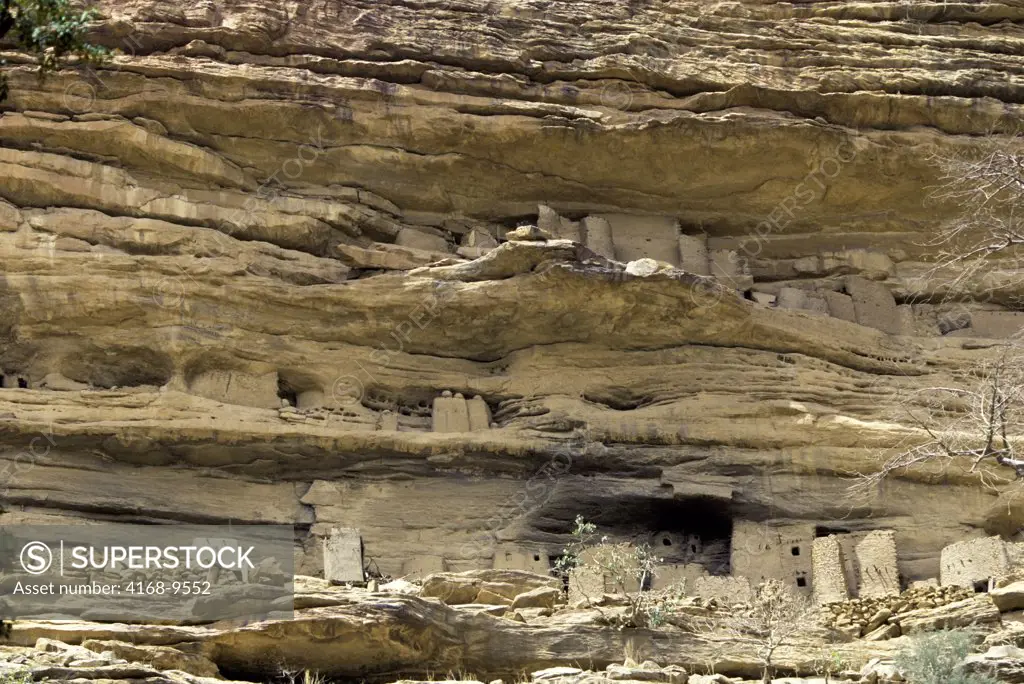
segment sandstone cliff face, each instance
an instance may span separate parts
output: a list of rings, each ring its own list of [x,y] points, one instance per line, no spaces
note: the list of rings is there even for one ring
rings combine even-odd
[[[891,481],[876,499],[846,498],[850,476],[869,469],[909,428],[892,420],[895,391],[955,382],[1018,322],[1007,310],[1019,288],[1011,257],[965,289],[997,288],[980,303],[948,303],[943,273],[927,279],[934,229],[965,208],[927,197],[938,176],[932,156],[982,145],[981,134],[1009,135],[1020,118],[1023,3],[814,3],[631,1],[304,2],[105,0],[93,40],[125,52],[89,75],[68,70],[39,84],[22,57],[10,53],[12,94],[0,117],[0,452],[4,484],[2,522],[95,518],[161,522],[296,523],[303,572],[319,570],[319,537],[335,525],[359,528],[379,570],[394,575],[508,565],[546,570],[578,513],[617,537],[656,539],[668,561],[686,562],[690,538],[727,545],[733,566],[779,553],[780,529],[801,529],[799,544],[831,531],[894,529],[903,579],[937,577],[941,547],[966,537],[1015,532],[1024,509],[966,476],[922,472]],[[537,223],[558,240],[506,240],[510,229]],[[754,523],[767,537],[737,549],[733,529]],[[625,263],[646,256],[682,268],[626,272]]]

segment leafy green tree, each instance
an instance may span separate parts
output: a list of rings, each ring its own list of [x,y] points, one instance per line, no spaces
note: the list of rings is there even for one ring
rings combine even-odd
[[[66,57],[73,56],[87,63],[98,64],[106,58],[108,53],[104,48],[92,45],[85,41],[86,26],[97,16],[94,9],[79,10],[71,7],[69,0],[0,0],[0,41],[8,42],[12,39],[15,47],[37,57],[40,77],[61,68]],[[0,73],[0,102],[6,99],[8,92],[6,76]]]

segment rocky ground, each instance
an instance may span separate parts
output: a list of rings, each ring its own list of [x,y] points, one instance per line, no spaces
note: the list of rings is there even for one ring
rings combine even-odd
[[[750,648],[689,627],[688,620],[744,611],[742,604],[679,596],[672,604],[668,623],[653,629],[623,629],[612,626],[616,611],[626,610],[622,596],[608,595],[568,606],[561,590],[550,591],[552,578],[519,571],[477,571],[431,575],[422,584],[399,580],[363,587],[331,586],[317,578],[297,577],[295,619],[185,627],[77,622],[16,621],[0,654],[6,671],[29,671],[32,679],[197,682],[211,679],[248,681],[295,677],[307,670],[329,680],[391,682],[413,674],[423,680],[552,681],[581,684],[598,680],[715,684],[759,678],[759,665]],[[1024,665],[1024,626],[1018,610],[1024,606],[1024,583],[1007,585],[998,596],[979,595],[905,613],[900,621],[905,633],[971,626],[979,628],[977,667],[995,668],[1013,682]],[[821,679],[827,671],[832,679],[871,682],[899,678],[890,658],[907,645],[907,635],[883,640],[859,639],[811,619],[804,630],[781,648],[776,661],[781,681]],[[899,599],[912,604],[935,600],[911,590]]]

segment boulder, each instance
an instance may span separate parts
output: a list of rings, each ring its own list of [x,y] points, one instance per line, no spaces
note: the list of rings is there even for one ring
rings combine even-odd
[[[1000,612],[1007,612],[1024,608],[1024,581],[1018,581],[1003,587],[996,588],[989,592],[989,595]]]
[[[904,681],[904,677],[899,671],[893,661],[889,659],[873,658],[860,670],[860,674],[864,680],[873,681],[885,680],[899,682]]]
[[[419,591],[420,596],[440,599],[445,603],[449,605],[468,604],[476,602],[476,598],[480,590],[481,581],[476,578],[457,575],[453,573],[439,573],[426,576]]]
[[[509,604],[519,595],[540,588],[560,589],[560,581],[552,577],[526,571],[505,569],[488,569],[455,573],[447,572],[431,574],[424,579],[419,596],[439,598],[448,605],[454,605],[470,603]]]
[[[889,639],[897,637],[901,635],[901,629],[899,625],[895,624],[883,624],[866,634],[863,638],[867,641],[877,641]]]
[[[512,602],[513,609],[524,608],[544,608],[553,609],[558,600],[563,595],[561,591],[552,587],[540,587],[517,595]]]
[[[658,261],[650,258],[643,258],[629,262],[626,267],[626,272],[631,275],[638,276],[647,276],[652,275],[658,272],[660,268]]]
[[[553,667],[533,672],[531,676],[534,681],[541,681],[573,676],[583,674],[583,670],[571,667]]]
[[[969,672],[993,675],[998,681],[1013,684],[1024,684],[1024,649],[1009,645],[1000,645],[991,648],[983,654],[972,654],[965,659],[965,669]]]
[[[515,613],[523,617],[528,622],[529,622],[546,617],[550,617],[553,613],[552,609],[542,607],[524,608],[516,609]]]
[[[688,677],[685,670],[677,666],[669,666],[665,668],[647,669],[640,667],[630,667],[625,665],[613,664],[608,666],[604,674],[605,678],[613,680],[622,680],[656,682],[667,682],[671,684],[688,684]]]
[[[379,590],[386,593],[403,594],[418,594],[422,588],[418,585],[403,579],[396,579],[379,586]]]
[[[900,626],[903,634],[911,634],[919,632],[964,627],[975,624],[999,622],[1001,614],[989,594],[984,594],[934,608],[919,609],[904,613],[893,618]]]
[[[886,608],[882,608],[875,613],[868,621],[864,628],[864,633],[868,633],[874,631],[886,622],[892,615],[892,611]]]
[[[689,676],[687,684],[733,684],[733,680],[721,674],[712,674],[708,675],[694,674]]]
[[[505,602],[512,603],[510,602],[523,591],[518,583],[503,581],[483,581],[480,586],[481,593],[486,592],[490,593],[502,598]]]
[[[501,594],[486,588],[481,588],[476,596],[475,603],[490,605],[495,605],[508,606],[512,604],[512,600]]]
[[[555,238],[551,233],[537,226],[521,226],[506,233],[505,238],[510,241],[545,241]]]
[[[201,677],[220,678],[218,667],[203,652],[198,643],[181,645],[181,650],[167,646],[147,645],[134,645],[123,641],[90,639],[83,642],[82,647],[98,653],[110,652],[117,657],[133,663],[139,663],[151,666],[159,670],[174,670],[183,671]]]

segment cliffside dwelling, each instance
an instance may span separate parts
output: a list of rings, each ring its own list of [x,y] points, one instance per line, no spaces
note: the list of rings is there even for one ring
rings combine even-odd
[[[774,527],[738,521],[733,532],[730,573],[713,575],[699,562],[661,564],[647,587],[627,582],[628,590],[661,589],[682,584],[687,594],[736,601],[751,597],[754,586],[770,578],[788,582],[793,590],[810,597],[818,604],[838,603],[854,598],[877,598],[897,596],[905,589],[899,573],[896,539],[894,530],[876,530],[822,535],[822,529],[811,525],[789,525]],[[1024,543],[1006,542],[998,537],[965,540],[948,546],[941,553],[941,578],[913,583],[920,586],[959,586],[978,592],[988,591],[997,577],[1006,576],[1024,560]],[[593,554],[585,554],[581,566],[572,571],[570,579],[570,600],[618,591],[612,578],[602,573],[600,560]],[[620,544],[618,558],[629,557],[628,544]],[[535,563],[527,569],[539,570],[540,563]]]

